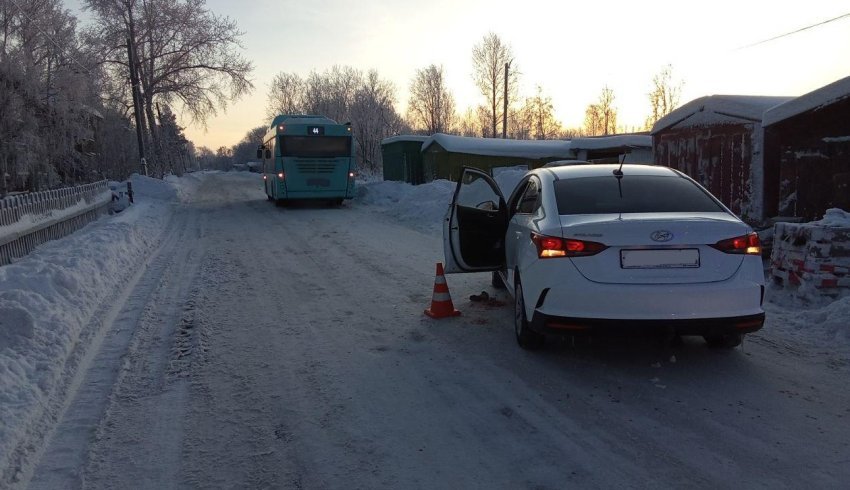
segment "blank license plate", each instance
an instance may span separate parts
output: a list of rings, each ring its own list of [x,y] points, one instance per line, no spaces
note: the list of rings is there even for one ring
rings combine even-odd
[[[646,268],[697,268],[700,266],[699,249],[666,249],[664,250],[621,250],[621,267],[625,269]]]
[[[311,179],[307,179],[307,185],[310,186],[325,187],[329,187],[330,185],[330,180],[326,178],[309,178]]]

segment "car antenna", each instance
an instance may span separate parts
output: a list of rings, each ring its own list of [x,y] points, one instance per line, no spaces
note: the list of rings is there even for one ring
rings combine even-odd
[[[619,168],[614,170],[613,173],[618,179],[622,178],[624,174],[623,175],[622,169],[625,159],[626,156],[629,152],[629,150],[625,150],[620,159],[620,164]]]
[[[624,175],[622,171],[622,167],[624,162],[627,151],[624,152],[620,161],[620,168],[613,170],[613,175],[617,178],[619,194],[621,199],[623,198],[622,189],[622,179]]]

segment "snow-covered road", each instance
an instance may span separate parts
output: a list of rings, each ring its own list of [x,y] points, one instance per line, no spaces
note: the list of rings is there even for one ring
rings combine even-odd
[[[787,487],[840,488],[850,482],[850,397],[846,357],[771,331],[770,319],[762,333],[748,337],[743,350],[717,351],[690,339],[670,353],[649,341],[612,341],[574,346],[563,343],[532,354],[514,345],[510,298],[489,288],[489,274],[447,277],[460,317],[436,321],[422,315],[431,300],[435,262],[443,259],[440,235],[413,228],[357,203],[336,209],[313,205],[281,209],[266,201],[258,181],[219,173],[205,176],[192,199],[173,214],[157,250],[97,316],[104,325],[67,387],[68,396],[56,425],[42,431],[44,443],[24,455],[13,485],[32,488],[352,488]],[[470,303],[468,296],[486,289],[497,299],[486,303]]]

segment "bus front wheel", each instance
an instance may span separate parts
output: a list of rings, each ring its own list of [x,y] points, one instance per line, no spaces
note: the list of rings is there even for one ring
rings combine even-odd
[[[276,199],[275,201],[275,205],[278,207],[287,207],[288,205],[288,200],[284,199]]]

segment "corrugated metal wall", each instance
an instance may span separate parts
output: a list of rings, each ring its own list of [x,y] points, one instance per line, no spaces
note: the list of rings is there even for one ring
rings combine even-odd
[[[761,195],[760,190],[753,188],[753,141],[754,125],[749,124],[677,129],[661,132],[654,136],[653,140],[656,163],[677,169],[698,181],[735,213],[746,218],[759,220],[762,216],[753,216],[753,209],[761,209],[761,203],[752,203],[754,199],[759,200]]]

